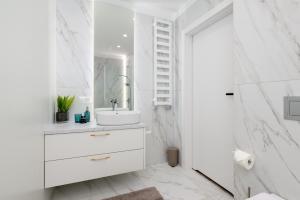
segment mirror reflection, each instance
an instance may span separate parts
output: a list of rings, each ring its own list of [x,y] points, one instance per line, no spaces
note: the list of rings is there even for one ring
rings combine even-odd
[[[110,109],[117,108],[120,110],[133,110],[133,91],[134,43],[134,12],[126,8],[95,1],[94,10],[95,16],[94,33],[95,31],[94,42],[94,100],[95,108]]]

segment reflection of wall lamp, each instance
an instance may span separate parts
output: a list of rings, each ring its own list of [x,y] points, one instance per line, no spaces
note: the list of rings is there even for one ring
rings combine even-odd
[[[127,96],[124,98],[126,98],[126,102],[128,107],[127,108],[130,109],[132,108],[131,100],[132,94],[131,81],[129,77],[124,75],[119,75],[119,77],[125,78],[127,81],[125,85],[128,90],[125,91],[125,92],[126,96],[128,94],[128,98]],[[126,106],[124,107],[126,108]]]
[[[123,64],[123,71],[122,75],[127,77],[127,62],[128,60],[126,55],[124,55],[122,56]],[[127,87],[123,87],[123,106],[126,107],[127,99]],[[127,81],[125,78],[123,81],[124,85],[128,84],[127,83]]]

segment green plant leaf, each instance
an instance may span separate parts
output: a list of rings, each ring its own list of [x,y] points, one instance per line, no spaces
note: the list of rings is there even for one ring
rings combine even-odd
[[[57,98],[57,102],[58,112],[68,112],[72,105],[75,99],[75,96],[69,97],[71,96],[58,96]]]

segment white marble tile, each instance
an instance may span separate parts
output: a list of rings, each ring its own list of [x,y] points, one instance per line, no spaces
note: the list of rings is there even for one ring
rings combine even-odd
[[[153,106],[153,93],[154,89],[153,76],[153,22],[154,18],[152,17],[141,14],[136,14],[135,19],[135,77],[135,109],[141,111],[142,118],[142,122],[145,123],[147,128],[152,133],[146,137],[146,161],[148,165],[164,162],[166,161],[166,149],[170,146],[175,146],[180,148],[181,142],[179,132],[177,128],[174,112],[175,107],[157,107]]]
[[[146,124],[146,129],[151,133],[146,135],[146,162],[147,166],[154,163],[159,163],[165,160],[163,147],[162,143],[159,138],[155,136],[157,134],[153,130],[153,75],[153,22],[154,18],[153,17],[137,13],[135,16],[135,62],[134,79],[135,99],[134,97],[135,105],[135,109],[141,111],[141,121]]]
[[[160,137],[166,146],[173,146],[180,147],[181,143],[181,139],[179,134],[177,136],[178,132],[175,132],[176,126],[175,124],[176,122],[173,109],[175,107],[170,108],[166,107],[158,107],[154,109],[153,124],[153,128],[156,133],[161,135]]]
[[[153,52],[154,52],[153,47],[153,22],[154,18],[153,17],[137,13],[135,16],[135,39],[134,37],[135,42],[134,51],[135,55],[134,59],[134,74],[135,90],[140,91],[153,91]],[[152,100],[152,98],[148,100]]]
[[[261,192],[271,192],[279,194],[286,199],[293,200],[299,199],[300,193],[300,161],[299,157],[300,149],[300,122],[283,120],[283,96],[300,96],[299,77],[300,79],[300,11],[300,2],[291,0],[284,1],[280,0],[234,0],[234,54],[236,86],[236,127],[234,137],[236,147],[254,154],[256,159],[255,168],[250,171],[246,171],[235,165],[235,179],[236,199],[241,200],[247,196],[247,187],[251,187],[254,194]]]
[[[283,96],[292,95],[300,96],[300,81],[285,81],[283,82],[274,82],[258,84],[248,84],[240,86],[236,92],[237,113],[235,136],[234,135],[236,147],[255,155],[256,161],[254,169],[248,172],[236,166],[235,171],[235,185],[237,190],[236,198],[241,199],[245,198],[247,193],[247,188],[249,185],[254,193],[265,191],[276,193],[289,200],[296,200],[300,195],[300,157],[298,156],[300,153],[300,122],[283,120]]]
[[[191,170],[185,170],[180,167],[172,168],[165,164],[159,164],[147,168],[146,170],[137,172],[114,176],[96,180],[66,186],[58,187],[53,191],[52,200],[100,200],[109,197],[134,191],[148,187],[156,187],[160,193],[161,193],[165,200],[233,200],[232,197],[217,186],[199,174]]]
[[[238,84],[271,81],[300,79],[300,13],[299,15],[300,5],[299,1],[289,0],[284,1],[280,0],[234,0],[234,25],[235,29],[234,50],[235,61],[238,66],[236,69],[236,80]]]
[[[136,103],[135,108],[141,112],[141,120],[146,126],[147,131],[148,130],[152,132],[146,136],[146,159],[147,165],[149,165],[164,162],[166,161],[166,149],[170,146],[175,146],[179,148],[181,147],[181,137],[177,128],[175,114],[173,108],[167,107],[154,107],[152,102],[153,92],[151,91],[136,91],[136,95],[135,99]]]
[[[93,24],[92,13],[92,1],[88,0],[58,0],[56,3],[56,58],[56,79],[57,95],[66,95],[87,96],[92,97],[93,89],[93,57],[92,30]],[[85,112],[79,108],[81,108],[80,102],[76,101],[71,113],[71,117],[76,112]]]
[[[152,104],[153,92],[151,91],[140,91],[136,90],[135,93],[135,99],[134,97],[135,103],[135,110],[137,110],[141,112],[141,121],[146,124],[147,131],[152,129],[153,109],[153,102]]]
[[[174,147],[181,148],[181,138],[178,131],[175,131],[176,123],[173,113],[173,109],[166,107],[156,107],[158,108],[153,108],[151,134],[147,136],[147,144],[146,149],[147,155],[147,159],[146,161],[148,165],[159,163],[162,163],[166,161],[166,151],[168,147]]]

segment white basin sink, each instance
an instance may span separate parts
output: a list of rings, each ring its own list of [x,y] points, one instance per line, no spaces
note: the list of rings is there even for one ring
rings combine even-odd
[[[126,125],[135,124],[140,123],[140,112],[136,111],[100,111],[96,113],[96,118],[97,124],[105,126],[109,126]]]

